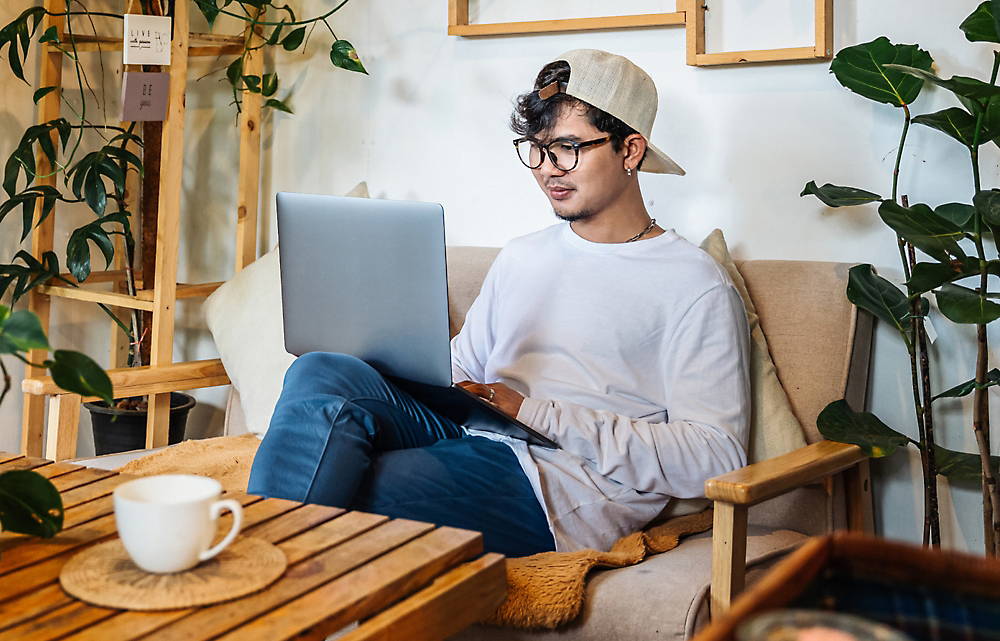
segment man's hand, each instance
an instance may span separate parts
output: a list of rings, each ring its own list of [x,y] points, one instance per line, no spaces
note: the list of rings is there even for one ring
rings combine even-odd
[[[505,413],[512,417],[516,417],[524,398],[521,394],[502,383],[482,384],[469,381],[463,381],[456,384],[472,393],[488,401]]]

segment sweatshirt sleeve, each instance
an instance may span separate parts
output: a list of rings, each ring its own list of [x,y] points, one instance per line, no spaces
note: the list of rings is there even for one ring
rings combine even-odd
[[[650,375],[662,377],[666,397],[665,422],[625,416],[568,402],[530,398],[524,400],[517,418],[546,434],[568,452],[588,460],[597,472],[635,490],[686,498],[704,496],[704,482],[709,478],[745,466],[750,411],[748,326],[742,301],[732,285],[720,284],[699,297],[685,313],[661,354],[662,371]]]
[[[452,377],[454,382],[469,380],[481,383],[485,382],[485,370],[487,360],[496,342],[496,319],[495,310],[498,273],[506,252],[502,251],[491,266],[484,281],[479,294],[468,311],[462,330],[451,340]]]

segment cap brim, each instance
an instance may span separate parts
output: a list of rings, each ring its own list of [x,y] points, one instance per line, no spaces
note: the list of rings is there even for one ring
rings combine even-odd
[[[647,153],[645,158],[642,163],[640,171],[652,173],[665,174],[685,175],[686,172],[676,163],[651,143],[647,142]]]

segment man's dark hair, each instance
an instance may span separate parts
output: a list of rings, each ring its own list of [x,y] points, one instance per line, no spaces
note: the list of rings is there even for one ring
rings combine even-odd
[[[568,61],[558,60],[545,65],[539,73],[534,84],[534,90],[518,97],[510,123],[511,129],[518,135],[535,140],[550,130],[555,124],[563,105],[581,107],[592,125],[598,130],[611,136],[610,141],[615,152],[619,153],[623,149],[625,138],[638,132],[618,118],[592,105],[560,91],[543,100],[539,96],[539,91],[554,82],[569,83],[571,70]],[[637,169],[642,165],[641,159]]]

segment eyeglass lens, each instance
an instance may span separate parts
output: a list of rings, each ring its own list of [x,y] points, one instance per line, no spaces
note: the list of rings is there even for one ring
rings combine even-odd
[[[547,146],[550,161],[559,169],[563,171],[571,171],[577,165],[578,151],[571,143],[556,141]],[[521,160],[528,167],[534,169],[541,166],[546,148],[532,141],[523,140],[517,143],[517,150]]]

